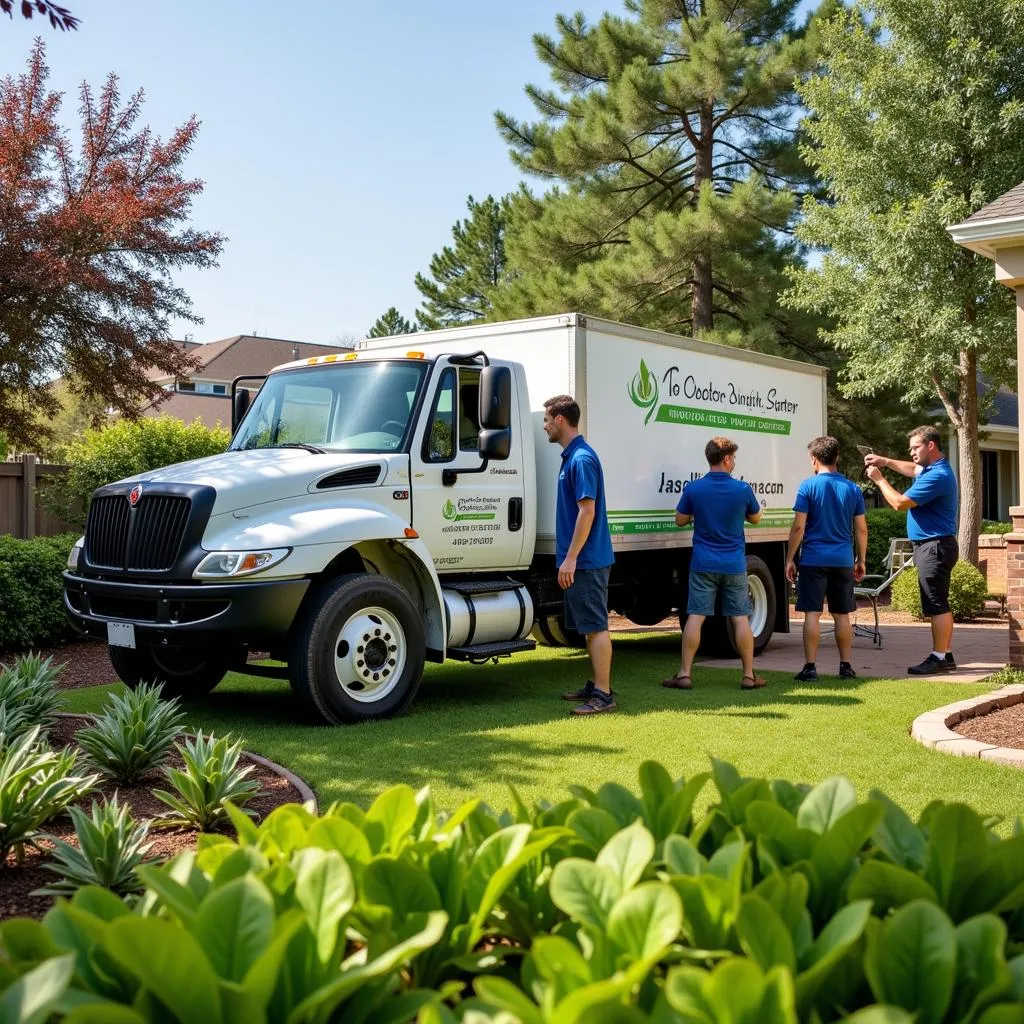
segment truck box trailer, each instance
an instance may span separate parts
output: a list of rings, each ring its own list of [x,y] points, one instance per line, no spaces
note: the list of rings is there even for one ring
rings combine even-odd
[[[250,388],[232,387],[236,422],[230,450],[219,456],[171,466],[98,489],[91,501],[85,535],[72,552],[64,582],[67,611],[79,629],[107,640],[115,667],[126,684],[157,678],[169,693],[206,693],[231,669],[246,671],[246,652],[263,649],[288,667],[261,670],[287,675],[300,701],[327,722],[355,721],[399,714],[412,702],[426,662],[454,658],[485,663],[535,646],[579,642],[564,626],[554,561],[555,490],[560,453],[542,431],[543,401],[557,394],[574,394],[582,409],[581,429],[602,459],[615,560],[609,590],[609,607],[642,625],[657,622],[684,605],[692,532],[675,528],[674,509],[687,483],[707,471],[703,447],[712,436],[725,434],[739,443],[739,475],[749,482],[765,512],[746,537],[756,650],[789,625],[783,557],[796,489],[807,470],[806,443],[825,431],[825,371],[818,367],[572,313],[364,341],[357,350],[288,363],[270,372],[253,399]],[[728,624],[716,616],[706,628],[710,645],[729,646]]]

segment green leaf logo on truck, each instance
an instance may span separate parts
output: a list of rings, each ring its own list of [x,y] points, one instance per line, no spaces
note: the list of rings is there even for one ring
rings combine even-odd
[[[657,378],[650,372],[643,359],[641,359],[639,373],[634,376],[627,389],[632,402],[641,409],[647,409],[647,414],[644,421],[645,425],[648,423],[657,405],[659,394]]]
[[[454,521],[457,516],[457,510],[455,505],[448,499],[443,506],[442,515],[445,520]]]

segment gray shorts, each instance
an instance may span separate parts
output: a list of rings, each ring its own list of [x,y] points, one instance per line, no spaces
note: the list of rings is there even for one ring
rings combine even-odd
[[[733,574],[695,571],[691,569],[689,575],[687,614],[709,617],[715,615],[717,596],[721,594],[721,614],[726,617],[741,617],[750,615],[750,608],[747,573]]]
[[[575,571],[573,584],[563,592],[564,600],[564,613],[567,626],[584,635],[602,632],[608,630],[608,602],[607,598],[610,566],[600,568],[580,570]]]

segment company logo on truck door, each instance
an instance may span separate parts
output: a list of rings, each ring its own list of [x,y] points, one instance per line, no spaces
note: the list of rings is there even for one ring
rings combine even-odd
[[[758,389],[744,390],[733,382],[698,381],[692,373],[684,377],[678,365],[669,367],[661,377],[665,397],[710,403],[712,407],[659,403],[659,382],[641,358],[639,373],[635,375],[627,387],[630,399],[639,408],[648,410],[643,423],[648,424],[653,417],[656,422],[782,435],[791,433],[792,421],[758,414],[761,409],[769,413],[796,414],[799,403],[783,397],[774,386],[764,394]],[[742,413],[731,411],[738,408],[750,411]]]
[[[442,517],[449,522],[478,521],[495,520],[500,504],[500,498],[494,497],[464,497],[457,499],[456,504],[447,499],[442,507]]]
[[[631,399],[639,408],[648,410],[644,422],[648,423],[656,407],[659,395],[658,383],[656,377],[650,372],[643,359],[641,359],[639,372],[632,380],[628,386],[628,392]]]

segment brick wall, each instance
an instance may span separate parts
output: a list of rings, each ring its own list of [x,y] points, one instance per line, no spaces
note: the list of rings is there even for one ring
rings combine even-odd
[[[978,554],[979,560],[978,565],[980,570],[986,578],[988,591],[997,594],[1006,592],[1007,552],[1006,540],[1004,535],[981,535],[978,540],[979,548]]]

